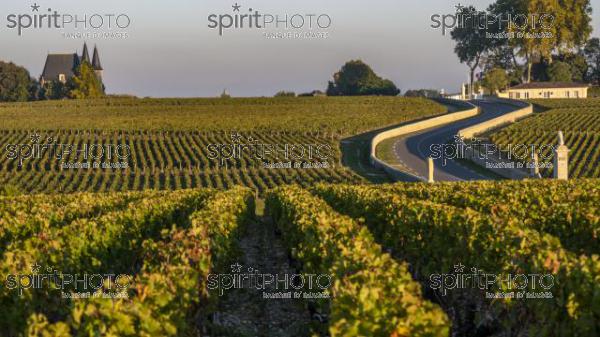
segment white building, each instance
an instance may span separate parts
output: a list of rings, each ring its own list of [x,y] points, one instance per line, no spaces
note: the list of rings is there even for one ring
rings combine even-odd
[[[587,98],[588,88],[590,87],[586,84],[580,83],[556,82],[533,82],[531,83],[521,84],[507,89],[498,93],[498,97],[514,99],[568,99]]]

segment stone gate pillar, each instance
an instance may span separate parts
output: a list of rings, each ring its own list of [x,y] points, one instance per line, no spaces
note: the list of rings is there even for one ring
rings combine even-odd
[[[541,177],[539,167],[539,157],[536,151],[534,150],[532,157],[532,165],[530,173],[533,178],[539,178]]]
[[[564,139],[562,131],[558,131],[558,142],[559,142],[558,146],[555,150],[554,157],[554,173],[553,175],[554,179],[563,180],[568,180],[569,176],[568,167],[568,155],[569,151],[568,147],[564,143]]]
[[[427,160],[428,164],[428,183],[434,183],[434,163],[433,158],[429,157],[428,158]]]

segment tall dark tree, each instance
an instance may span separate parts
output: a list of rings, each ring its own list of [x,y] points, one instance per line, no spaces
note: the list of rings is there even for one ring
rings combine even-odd
[[[556,82],[572,82],[572,78],[573,76],[571,71],[571,67],[567,63],[556,61],[549,66],[547,70],[547,76],[549,81]]]
[[[32,94],[36,85],[34,80],[30,76],[29,72],[25,68],[18,66],[13,63],[9,63],[0,61],[0,101],[10,102],[25,101],[31,99]]]
[[[456,41],[455,51],[461,63],[465,63],[469,68],[469,80],[472,88],[475,81],[475,73],[481,62],[486,52],[492,48],[491,41],[487,38],[485,29],[481,29],[475,24],[471,24],[476,18],[485,15],[485,12],[478,11],[472,6],[460,8],[457,12],[457,16],[461,17],[466,20],[467,24],[456,26],[451,32],[452,39]]]
[[[567,81],[569,82],[574,81],[579,82],[584,81],[585,75],[588,71],[588,65],[584,56],[580,53],[569,53],[571,52],[565,54],[553,55],[552,62],[546,60],[542,60],[533,64],[532,69],[532,81],[556,81],[557,76],[564,79],[560,81]],[[560,64],[559,66],[560,75],[556,75],[557,67],[552,67],[556,63]],[[566,72],[570,74],[570,78],[566,80],[565,76]],[[550,72],[555,74],[553,76],[549,76]]]
[[[568,53],[556,55],[554,58],[555,61],[559,61],[568,64],[572,75],[572,81],[581,82],[585,81],[585,76],[588,71],[589,66],[586,61],[585,57],[581,51],[576,53]]]
[[[334,80],[329,82],[327,92],[327,96],[349,96],[370,95],[393,96],[399,95],[400,91],[392,81],[377,76],[370,66],[359,60],[354,60],[348,62],[342,67],[340,71],[334,74]]]
[[[591,38],[587,43],[584,49],[584,54],[586,59],[589,66],[588,71],[585,79],[595,84],[600,84],[600,39],[596,38]]]
[[[56,100],[68,98],[69,92],[69,88],[68,84],[65,84],[59,81],[50,81],[45,83],[42,89],[40,95],[42,99],[51,100]]]

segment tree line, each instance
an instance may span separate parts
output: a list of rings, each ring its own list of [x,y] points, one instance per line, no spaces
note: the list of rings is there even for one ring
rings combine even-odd
[[[457,17],[466,20],[467,24],[456,26],[451,32],[452,39],[456,42],[455,52],[461,62],[468,66],[471,86],[479,82],[491,93],[510,85],[540,81],[567,82],[584,82],[600,84],[600,39],[590,37],[592,31],[591,18],[592,9],[589,0],[497,0],[485,10],[478,10],[473,6],[461,7],[457,8]],[[469,24],[473,18],[485,18],[522,19],[512,24],[499,20],[489,20],[483,29],[480,25]],[[553,19],[551,24],[542,24],[536,21],[542,14]]]
[[[59,81],[50,81],[42,83],[31,76],[28,70],[11,62],[6,62],[0,61],[0,102],[19,102],[40,100],[69,98],[76,99],[99,98],[105,95],[104,87],[101,81],[96,75],[92,66],[89,62],[85,61],[74,69],[74,76],[63,83]]]

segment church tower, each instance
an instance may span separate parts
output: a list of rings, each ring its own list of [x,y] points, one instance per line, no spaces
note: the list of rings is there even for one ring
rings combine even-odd
[[[94,46],[93,56],[92,61],[92,66],[96,74],[100,80],[101,82],[102,80],[102,73],[103,69],[101,63],[97,46]]]
[[[84,42],[84,45],[82,54],[81,59],[81,63],[83,63],[85,61],[90,62],[90,59],[88,50],[87,43]]]

